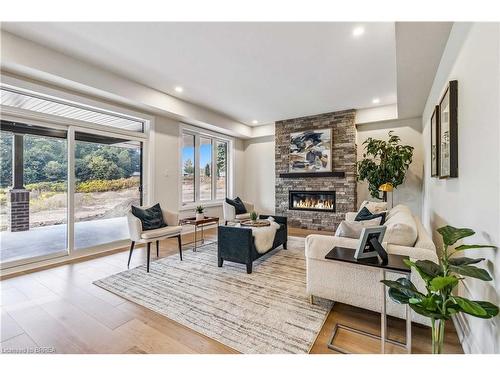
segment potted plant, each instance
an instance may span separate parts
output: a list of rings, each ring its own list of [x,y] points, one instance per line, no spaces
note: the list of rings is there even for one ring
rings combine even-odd
[[[196,220],[201,220],[205,218],[204,213],[205,208],[202,206],[200,205],[196,207]]]
[[[258,216],[256,212],[254,211],[253,210],[250,214],[250,220],[253,222],[257,221]]]
[[[446,322],[454,315],[461,312],[483,319],[489,319],[496,316],[499,311],[498,307],[488,301],[474,301],[452,294],[453,290],[465,276],[471,277],[486,281],[493,280],[486,270],[471,265],[481,262],[484,258],[471,258],[456,256],[466,249],[491,248],[497,248],[492,245],[461,245],[450,250],[450,246],[454,245],[460,239],[474,235],[474,231],[467,228],[457,228],[450,226],[444,226],[437,230],[442,237],[444,246],[438,264],[428,260],[418,260],[414,262],[406,259],[405,263],[416,270],[425,282],[427,290],[425,294],[417,290],[413,283],[405,278],[400,278],[396,281],[382,280],[385,285],[389,287],[389,295],[392,300],[401,304],[408,304],[416,313],[431,318],[432,336],[432,354],[441,354],[443,350],[445,327]]]
[[[390,191],[395,188],[403,183],[407,171],[412,161],[414,147],[407,145],[401,145],[399,136],[393,134],[393,130],[388,132],[389,137],[388,141],[369,138],[363,142],[364,147],[363,160],[357,162],[358,172],[357,178],[359,182],[365,180],[368,182],[368,186],[371,196],[380,200],[380,187],[383,185],[392,189],[384,191]]]

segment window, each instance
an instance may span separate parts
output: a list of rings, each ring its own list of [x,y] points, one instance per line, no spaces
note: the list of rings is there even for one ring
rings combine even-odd
[[[182,206],[199,203],[202,204],[213,201],[219,201],[225,198],[228,192],[228,163],[229,141],[221,138],[203,133],[203,134],[190,129],[183,131],[182,137],[181,154],[181,184]]]
[[[0,104],[7,109],[0,116],[0,270],[64,256],[77,257],[77,251],[91,253],[102,245],[111,246],[129,238],[126,214],[131,205],[141,205],[143,200],[143,167],[144,147],[147,151],[149,122],[106,110],[63,101],[0,86]]]

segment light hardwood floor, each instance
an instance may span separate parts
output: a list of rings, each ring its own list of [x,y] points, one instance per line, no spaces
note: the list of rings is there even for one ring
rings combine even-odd
[[[126,269],[128,249],[124,251],[100,257],[22,275],[0,281],[1,311],[1,348],[4,353],[24,349],[46,352],[67,353],[236,353],[236,351],[152,311],[128,301],[93,285],[92,281]],[[335,304],[316,340],[310,353],[320,353],[337,354],[326,346],[335,323],[341,323],[378,334],[380,327],[379,314],[342,304]],[[357,353],[379,353],[379,341],[341,330],[336,340],[337,345]],[[430,353],[430,328],[413,324],[413,353]],[[463,353],[456,333],[451,323],[447,325],[446,353]],[[389,337],[404,341],[404,321],[397,319],[389,319]],[[176,239],[161,242],[160,258],[177,252]],[[145,263],[145,252],[143,248],[137,248],[132,258],[131,267]],[[311,232],[290,228],[289,235],[304,236]],[[388,352],[399,353],[403,350],[389,345]],[[191,235],[183,236],[183,243],[192,240]],[[206,237],[215,236],[215,230],[209,230]]]

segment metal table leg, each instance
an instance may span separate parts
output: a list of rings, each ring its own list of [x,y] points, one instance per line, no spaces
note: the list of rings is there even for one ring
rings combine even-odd
[[[197,226],[195,223],[194,228],[194,244],[193,251],[196,252],[197,250]]]
[[[381,282],[382,288],[382,297],[381,318],[381,354],[385,354],[386,332],[387,323],[386,310],[386,296],[385,285]],[[381,270],[381,280],[385,280],[386,278],[385,270]]]
[[[328,348],[344,354],[350,354],[349,352],[335,345],[334,341],[339,329],[344,329],[371,338],[380,339],[381,345],[381,354],[385,354],[386,350],[386,343],[390,343],[399,347],[406,348],[408,354],[411,354],[412,337],[411,336],[411,308],[406,304],[406,342],[401,342],[387,338],[387,313],[386,304],[387,300],[386,295],[386,286],[382,283],[382,295],[381,318],[381,332],[380,336],[361,330],[337,323],[336,323],[332,334],[328,344]],[[380,270],[381,278],[382,280],[386,279],[386,270]],[[409,274],[406,278],[410,278]]]
[[[406,306],[405,304],[406,312],[406,345],[407,353],[411,355],[412,339],[412,335],[411,330],[412,330],[411,309],[408,303]],[[411,275],[407,275],[407,279],[410,280]]]

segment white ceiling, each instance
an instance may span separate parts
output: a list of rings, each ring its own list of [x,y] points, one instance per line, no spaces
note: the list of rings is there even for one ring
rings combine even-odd
[[[150,87],[209,108],[249,125],[257,119],[260,125],[284,119],[345,109],[373,107],[372,99],[380,98],[379,106],[397,103],[396,50],[395,23],[3,23],[2,28],[13,33],[99,66]],[[352,35],[353,28],[362,25],[366,32],[357,38]],[[185,89],[180,95],[173,89],[179,85]]]

